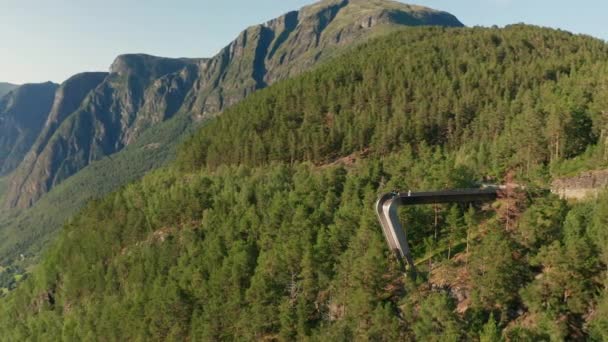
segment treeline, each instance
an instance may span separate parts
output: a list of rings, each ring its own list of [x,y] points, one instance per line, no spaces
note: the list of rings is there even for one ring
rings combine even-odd
[[[608,194],[586,203],[569,204],[531,185],[544,183],[553,171],[594,155],[599,166],[603,161],[605,99],[601,90],[606,79],[608,46],[599,40],[524,25],[503,29],[410,29],[369,43],[311,73],[259,92],[208,124],[183,146],[174,167],[149,174],[143,180],[92,203],[71,221],[35,271],[19,287],[0,302],[0,340],[314,340],[323,341],[382,340],[461,341],[608,339],[608,230]],[[482,180],[500,182],[505,174],[527,184],[527,192],[514,192],[490,206],[424,206],[406,209],[399,213],[407,225],[421,275],[416,282],[404,277],[386,245],[372,207],[379,193],[394,190],[472,187]],[[329,162],[348,156],[342,164]]]
[[[505,29],[455,29],[433,28],[413,29],[368,43],[345,56],[302,77],[287,81],[253,95],[249,100],[229,110],[192,138],[181,152],[179,163],[185,170],[229,164],[264,165],[270,161],[322,163],[369,147],[376,156],[400,150],[404,146],[426,144],[456,150],[464,148],[487,159],[488,170],[496,174],[507,166],[517,168],[529,175],[538,171],[535,167],[558,162],[581,155],[592,143],[605,142],[607,67],[608,48],[603,41],[562,32],[526,26],[512,26]],[[599,159],[606,159],[603,152]]]

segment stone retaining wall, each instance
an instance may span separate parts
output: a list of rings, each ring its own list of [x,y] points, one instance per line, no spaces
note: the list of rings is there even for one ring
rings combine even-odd
[[[585,172],[573,177],[571,177],[556,179],[552,184],[551,191],[563,198],[580,200],[589,197],[596,196],[602,190],[608,188],[608,170],[600,170],[596,171]]]

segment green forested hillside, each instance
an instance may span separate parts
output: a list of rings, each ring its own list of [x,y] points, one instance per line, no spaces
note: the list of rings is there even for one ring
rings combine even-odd
[[[10,165],[19,166],[6,183],[6,190],[0,198],[0,257],[0,265],[9,265],[24,254],[23,266],[34,263],[43,247],[54,237],[64,221],[83,207],[89,199],[103,196],[174,159],[176,146],[202,123],[256,91],[284,79],[298,75],[336,56],[347,53],[355,46],[376,37],[383,36],[407,26],[432,25],[451,27],[463,27],[459,20],[448,13],[388,0],[324,0],[259,25],[249,27],[214,57],[201,59],[170,59],[140,54],[122,55],[116,58],[108,73],[83,73],[73,76],[60,86],[46,124],[30,150],[28,145]],[[9,137],[17,130],[11,129]]]
[[[0,340],[295,340],[400,340],[443,341],[476,340],[600,340],[608,338],[608,271],[608,194],[586,203],[569,204],[541,189],[554,171],[570,168],[581,160],[594,160],[593,167],[603,163],[608,45],[596,39],[528,26],[514,26],[503,29],[409,29],[369,43],[299,78],[277,84],[248,98],[202,129],[181,148],[176,164],[91,204],[69,223],[36,270],[14,291],[0,301]],[[434,189],[472,186],[483,179],[501,183],[504,176],[526,185],[526,191],[513,192],[491,205],[477,207],[455,206],[407,208],[400,213],[407,226],[422,276],[415,282],[404,276],[388,251],[372,208],[378,194],[394,189]]]
[[[412,30],[365,45],[349,56],[298,79],[288,81],[254,96],[251,100],[228,111],[205,130],[200,131],[182,151],[181,160],[187,170],[189,166],[232,164],[260,165],[273,160],[288,162],[306,159],[321,164],[336,157],[369,148],[377,155],[399,150],[405,145],[425,143],[453,150],[465,148],[488,159],[487,171],[500,171],[512,166],[530,176],[543,166],[577,156],[604,135],[606,96],[602,90],[606,85],[608,46],[599,40],[525,26],[515,26],[502,30],[474,29],[467,30],[431,29]]]

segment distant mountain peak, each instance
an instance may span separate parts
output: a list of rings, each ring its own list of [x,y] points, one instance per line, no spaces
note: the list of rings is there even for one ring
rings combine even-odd
[[[183,68],[188,64],[192,64],[195,60],[172,58],[161,57],[145,54],[124,54],[118,56],[110,66],[110,73],[121,75],[125,75],[129,74],[155,78],[178,71]]]
[[[413,14],[448,14],[446,12],[419,5],[409,4],[397,1],[389,0],[323,0],[304,7],[300,11],[304,14],[308,14],[324,10],[331,7],[348,8],[353,11],[365,12],[374,11],[385,11],[396,10],[406,12]]]

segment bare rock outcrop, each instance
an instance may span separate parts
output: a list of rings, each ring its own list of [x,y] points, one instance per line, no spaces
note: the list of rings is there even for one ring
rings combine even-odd
[[[559,178],[553,181],[551,188],[551,191],[556,194],[565,199],[580,200],[597,196],[600,192],[608,187],[608,170],[597,170],[595,171],[584,172],[576,176],[571,177]]]

